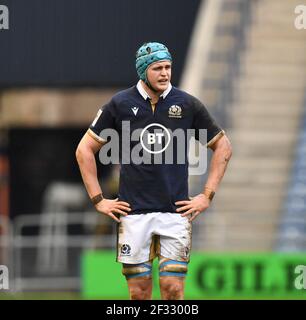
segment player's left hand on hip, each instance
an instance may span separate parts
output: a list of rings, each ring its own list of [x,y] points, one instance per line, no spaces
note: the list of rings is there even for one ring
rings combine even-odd
[[[175,202],[175,205],[180,206],[176,211],[179,212],[185,212],[180,215],[183,217],[190,215],[189,222],[193,221],[199,214],[208,208],[210,204],[210,200],[203,194],[202,193],[190,199],[186,200],[180,201]]]

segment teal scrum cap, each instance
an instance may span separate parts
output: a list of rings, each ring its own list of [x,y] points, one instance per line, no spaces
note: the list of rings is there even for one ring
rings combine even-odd
[[[136,57],[136,68],[139,78],[149,85],[150,86],[149,82],[148,84],[146,73],[147,69],[152,63],[164,60],[167,60],[172,61],[172,58],[170,53],[167,47],[163,44],[156,42],[147,42],[149,43],[145,43],[137,50]]]

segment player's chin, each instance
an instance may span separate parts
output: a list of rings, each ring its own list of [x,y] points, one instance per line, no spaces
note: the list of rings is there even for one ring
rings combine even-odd
[[[168,87],[169,83],[168,81],[166,82],[157,82],[156,85],[156,89],[159,91],[165,91]]]

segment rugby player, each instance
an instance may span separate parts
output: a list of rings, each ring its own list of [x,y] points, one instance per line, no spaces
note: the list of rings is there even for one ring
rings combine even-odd
[[[136,52],[136,68],[139,78],[137,84],[114,95],[110,101],[99,110],[97,115],[78,145],[76,156],[86,189],[97,211],[115,220],[118,224],[117,261],[123,264],[122,272],[128,283],[130,299],[151,299],[152,291],[152,261],[157,256],[159,260],[159,279],[162,299],[180,300],[184,298],[184,282],[190,257],[192,221],[209,207],[224,174],[232,152],[230,143],[225,133],[212,118],[205,107],[198,99],[171,85],[172,57],[167,47],[159,42],[149,42],[142,45]],[[160,125],[167,130],[181,129],[185,132],[190,129],[194,129],[194,137],[213,151],[207,179],[202,193],[190,198],[188,192],[188,161],[181,163],[175,163],[175,156],[172,164],[164,163],[121,163],[118,199],[113,200],[104,198],[97,176],[95,154],[109,142],[109,137],[103,135],[104,129],[113,129],[118,133],[120,144],[123,138],[130,137],[136,129],[142,130],[151,125]],[[130,124],[131,132],[127,132],[121,127],[124,120]],[[201,141],[199,131],[206,130],[206,141]],[[130,141],[129,150],[133,149],[138,141]],[[174,149],[178,147],[180,141],[176,142]]]

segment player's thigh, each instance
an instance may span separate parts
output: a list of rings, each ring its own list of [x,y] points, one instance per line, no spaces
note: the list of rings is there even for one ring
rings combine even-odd
[[[118,227],[117,257],[117,261],[128,264],[136,264],[144,262],[149,260],[150,254],[150,248],[152,235],[150,220],[150,216],[146,214],[140,215],[132,215],[124,217],[121,217],[121,221]]]
[[[182,217],[178,214],[162,214],[163,221],[160,222],[159,230],[160,238],[160,254],[162,257],[176,261],[188,262],[190,258],[191,243],[192,231],[192,226],[187,217]]]

